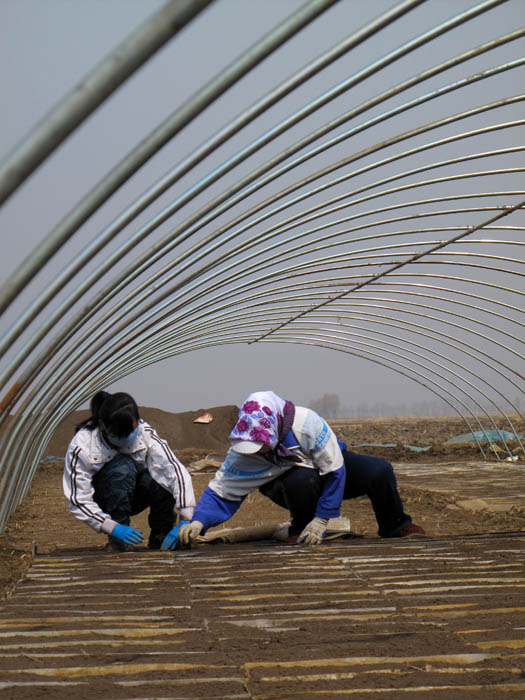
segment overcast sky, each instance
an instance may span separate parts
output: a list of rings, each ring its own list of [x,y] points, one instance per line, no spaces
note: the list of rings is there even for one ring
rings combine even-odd
[[[0,211],[0,226],[4,254],[0,260],[0,275],[4,280],[61,218],[92,187],[145,136],[216,73],[302,4],[302,0],[217,0],[97,110],[17,192]],[[345,409],[381,404],[402,410],[437,400],[429,390],[377,364],[341,352],[288,344],[230,345],[179,355],[135,373],[110,388],[130,391],[140,404],[178,411],[239,403],[251,391],[269,388],[303,406],[327,393],[337,393]],[[0,158],[8,154],[55,104],[155,10],[163,5],[162,0],[1,0],[0,7],[0,79],[2,87]],[[73,241],[50,264],[44,273],[51,277],[110,220],[180,159],[277,83],[395,2],[391,0],[341,1],[219,100],[185,130],[175,146],[164,149],[77,233]],[[387,50],[475,3],[471,0],[430,0],[361,48],[355,65],[349,57],[335,64],[329,77],[323,74],[274,109],[271,123]],[[469,45],[475,45],[524,24],[525,1],[513,0],[500,9],[487,13],[468,26]],[[344,101],[345,107],[418,70],[420,58],[408,57]],[[428,48],[421,61],[440,61],[467,48],[464,29],[439,42],[439,49]],[[37,293],[37,281],[13,306],[5,320],[12,321]],[[494,97],[520,92],[514,75],[495,85]],[[484,65],[494,65],[517,55],[515,46],[489,58]],[[447,110],[452,113],[468,106],[470,95],[457,94]],[[315,127],[343,110],[341,105],[325,108]],[[523,102],[504,113],[507,119],[523,117]],[[432,106],[418,114],[417,123],[433,118]],[[457,77],[474,72],[474,65],[453,74]],[[447,76],[434,83],[436,87],[453,79]],[[247,130],[247,138],[257,135],[257,127]],[[273,148],[286,148],[287,140],[280,140]],[[196,172],[200,177],[209,170],[209,164]],[[481,86],[477,95],[494,87]],[[217,153],[217,163],[228,153]]]

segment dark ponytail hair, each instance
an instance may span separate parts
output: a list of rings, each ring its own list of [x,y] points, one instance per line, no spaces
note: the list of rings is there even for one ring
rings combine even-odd
[[[126,437],[133,429],[134,420],[138,421],[140,417],[137,405],[135,401],[129,394],[121,392],[113,394],[103,391],[99,391],[92,398],[90,402],[91,417],[76,426],[76,431],[85,428],[92,431],[99,426],[99,421],[101,421],[107,431],[112,433],[118,437]]]
[[[103,424],[106,431],[113,434],[117,437],[125,437],[133,431],[134,427],[134,421],[138,421],[140,418],[137,405],[135,401],[129,394],[121,392],[110,395],[100,406],[98,415]]]

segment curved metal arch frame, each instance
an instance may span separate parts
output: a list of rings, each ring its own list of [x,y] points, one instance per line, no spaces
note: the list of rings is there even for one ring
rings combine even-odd
[[[136,299],[137,290],[135,290],[135,296],[134,298]],[[113,309],[112,311],[112,315],[114,313],[115,309]],[[114,318],[112,322],[111,320],[111,323],[114,323]],[[449,212],[445,212],[443,213],[447,213]]]
[[[417,188],[472,185],[477,177],[518,177],[524,169],[513,165],[402,182],[424,172],[489,158],[511,158],[525,149],[519,145],[472,153],[469,143],[501,133],[512,134],[525,120],[481,124],[460,134],[458,127],[463,120],[490,116],[495,110],[520,105],[525,95],[510,96],[443,117],[374,143],[373,127],[483,80],[494,80],[525,65],[522,56],[484,69],[394,106],[305,151],[331,131],[429,79],[525,37],[525,29],[516,29],[440,62],[351,108],[277,153],[230,186],[224,177],[294,126],[388,66],[466,22],[513,0],[486,0],[406,41],[301,107],[215,167],[135,232],[125,233],[141,213],[186,174],[283,97],[393,22],[398,22],[426,0],[403,0],[327,51],[246,108],[142,194],[84,248],[23,312],[0,341],[6,363],[0,375],[0,426],[17,410],[10,431],[1,437],[0,478],[0,529],[27,491],[45,446],[57,424],[97,389],[162,359],[218,345],[261,342],[293,343],[340,351],[381,365],[423,386],[456,411],[473,433],[471,419],[487,437],[485,424],[497,427],[497,417],[510,426],[522,455],[525,451],[508,404],[521,421],[523,417],[507,395],[508,384],[518,389],[521,372],[511,363],[523,357],[510,327],[523,328],[522,309],[511,299],[524,293],[505,280],[522,277],[521,260],[506,252],[509,246],[521,251],[523,240],[509,240],[509,232],[523,232],[523,225],[493,225],[505,216],[517,217],[525,202],[511,201],[524,195],[522,189],[456,193],[387,203]],[[111,171],[47,237],[41,253],[27,260],[0,291],[0,312],[6,310],[41,264],[49,260],[109,197],[168,141],[234,83],[338,1],[311,0],[202,89]],[[127,65],[119,76],[107,74],[107,61],[92,77],[92,95],[83,95],[82,107],[74,116],[67,99],[8,165],[16,164],[23,178],[98,104],[107,92],[177,32],[155,27],[154,17],[125,44]],[[264,197],[262,189],[357,135],[372,134],[368,145]],[[223,190],[162,235],[159,229],[214,183],[225,183]],[[390,174],[388,167],[462,143],[464,153]],[[391,231],[392,223],[455,217],[454,225]],[[80,310],[74,310],[81,298],[113,268],[118,273]],[[496,206],[450,207],[453,201],[493,197],[504,201]],[[445,127],[450,133],[402,150],[403,142]],[[80,274],[83,264],[102,254],[101,266],[85,278]],[[185,3],[185,23],[211,3]],[[6,171],[0,167],[0,198],[6,198],[18,185],[1,179]],[[161,235],[147,255],[134,250],[152,234]],[[46,141],[46,130],[53,120],[63,122],[62,134]],[[466,227],[461,218],[493,211],[498,214]],[[73,279],[80,283],[52,309],[51,302]],[[382,212],[409,208],[408,216],[376,219]],[[477,441],[482,457],[502,459],[489,439],[488,455]],[[373,217],[341,232],[332,229],[347,222]],[[109,255],[103,251],[119,234],[125,238]],[[487,374],[483,376],[461,362],[473,359]],[[448,204],[447,210],[415,211],[435,203]],[[335,220],[325,220],[344,208],[355,212]],[[135,254],[125,273],[118,272],[118,264]],[[489,298],[469,285],[496,292],[498,298]],[[501,238],[472,238],[481,229]],[[513,447],[502,440],[508,459],[515,459]],[[344,168],[352,169],[326,182],[328,175]],[[439,240],[430,237],[439,232],[453,235]],[[159,267],[161,259],[175,252],[175,257]],[[172,13],[177,3],[172,1],[163,9]],[[360,180],[353,190],[345,184],[356,178]],[[48,315],[37,327],[35,323],[44,310]],[[369,175],[386,170],[374,183]],[[323,199],[303,210],[303,202]],[[309,230],[308,223],[317,219],[324,219]],[[374,153],[388,154],[372,163]],[[424,343],[411,339],[417,330]],[[369,211],[362,207],[369,201],[376,202]],[[220,222],[231,209],[234,218]],[[326,196],[344,185],[346,191]],[[454,274],[439,273],[441,265]],[[471,344],[476,337],[487,346]]]
[[[94,246],[91,246],[88,252],[75,261],[71,269],[66,270],[60,277],[26,312],[20,319],[18,323],[8,336],[4,340],[4,345],[0,345],[3,352],[6,344],[13,342],[27,324],[31,322],[39,312],[46,304],[64,285],[67,280],[71,279],[72,275],[104,245],[116,235],[130,218],[130,212],[128,209],[117,221],[116,223],[105,232],[105,236],[99,236]],[[175,212],[180,205],[180,201],[184,200],[184,197],[173,204],[159,216],[157,217],[139,232],[139,239],[148,234],[152,229],[159,225]],[[505,70],[523,64],[524,59],[511,65],[501,66],[497,69]],[[523,32],[513,33],[506,40],[513,40],[525,33],[525,29]],[[166,187],[161,188],[157,187],[155,196],[159,196],[163,192]],[[137,215],[146,207],[141,205],[140,210],[135,205],[135,215]],[[152,201],[152,196],[147,197],[143,196],[141,200],[147,199],[148,203]],[[387,118],[393,115],[393,111],[381,116]],[[127,251],[123,250],[119,252],[119,256],[124,255]],[[132,244],[131,239],[126,246],[128,249]],[[186,197],[185,204],[189,199],[190,191]],[[473,76],[476,80],[481,79],[480,76]],[[174,179],[170,177],[170,184],[173,184]],[[116,262],[116,259],[109,263],[110,266]],[[262,171],[269,169],[267,164]],[[433,94],[432,97],[440,96],[440,94]],[[278,174],[274,174],[271,179],[278,176]],[[323,150],[330,146],[324,145]],[[488,77],[484,74],[481,78]],[[33,267],[32,272],[37,268]],[[260,187],[260,183],[256,186]]]
[[[144,327],[147,316],[148,315],[144,314],[132,324],[124,325],[120,328],[113,328],[113,339],[117,338],[120,336],[125,335],[129,338],[133,337],[132,334],[133,328]],[[158,323],[158,313],[161,307],[153,307],[149,314],[153,318],[152,322],[153,324]],[[86,347],[89,342],[92,348],[96,348],[97,346],[95,342],[97,334],[85,338],[84,341]],[[293,268],[291,267],[286,269],[281,273],[290,279]],[[166,312],[168,316],[173,313],[173,309]],[[99,336],[103,335],[103,329],[101,329],[98,334]],[[347,269],[350,265],[346,264],[342,266]],[[167,306],[171,305],[172,301],[166,303]],[[82,358],[82,348],[80,348],[80,355]],[[71,358],[72,363],[75,358]],[[304,267],[304,262],[301,267]],[[317,261],[315,264],[319,264]],[[278,279],[276,275],[275,279]],[[70,362],[64,365],[70,364]]]
[[[291,270],[287,270],[285,271],[289,276],[290,271]],[[94,338],[91,338],[91,342],[93,339]],[[128,329],[129,331],[129,326]],[[87,338],[86,341],[87,343]]]
[[[48,322],[41,328],[39,333],[37,333],[35,338],[32,344],[29,344],[28,348],[26,349],[26,353],[32,351],[34,347],[46,334],[49,330],[56,323],[57,317],[64,313],[65,310],[62,306],[56,313],[52,315]],[[98,299],[103,300],[107,298],[108,294],[114,294],[118,293],[119,287],[115,285],[115,281],[109,285],[109,288],[106,287],[101,294]],[[18,325],[18,328],[15,328],[14,334],[8,335],[5,341],[7,343],[13,341],[21,331],[22,326],[23,328],[23,323],[28,323],[25,314],[22,320]],[[116,255],[112,258],[106,263],[106,267],[110,267],[116,263],[127,251],[123,250],[119,250]],[[93,283],[93,276],[91,276],[86,282],[84,286],[84,291],[90,288]],[[82,294],[81,290],[80,292],[73,295],[70,304],[74,303]],[[473,134],[469,133],[465,135],[460,135],[459,139],[460,138],[471,136]],[[242,229],[234,233],[233,236],[238,235],[244,230]],[[520,125],[525,122],[516,122],[510,126]],[[506,128],[510,125],[498,125],[498,128]],[[100,276],[101,272],[100,271],[96,274],[95,279]],[[56,291],[56,287],[52,287],[53,295]],[[6,350],[5,349],[6,345],[2,346],[2,351]],[[129,247],[131,241],[129,241],[126,247]],[[18,360],[18,364],[20,364],[22,360]],[[401,155],[404,157],[407,152]],[[480,157],[481,157],[487,154],[481,154]],[[262,218],[267,218],[268,215],[266,215]],[[171,243],[170,246],[171,247],[175,244]],[[376,163],[373,167],[377,167]],[[43,302],[40,300],[39,304]],[[311,192],[310,194],[307,196],[311,196]],[[419,169],[415,171],[416,173]],[[144,264],[144,261],[141,263]],[[165,254],[166,250],[163,254]],[[134,293],[135,295],[136,289]],[[33,311],[34,314],[34,308]]]
[[[315,292],[305,292],[301,295],[289,296],[290,286],[285,288],[287,305],[283,307],[282,300],[278,298],[279,312],[270,305],[275,304],[275,300],[264,300],[261,293],[223,304],[214,310],[213,314],[204,312],[191,314],[191,322],[183,323],[180,318],[175,322],[162,324],[170,329],[170,333],[179,339],[190,333],[207,333],[210,326],[216,325],[218,318],[231,324],[230,314],[232,307],[236,306],[236,318],[238,318],[240,303],[244,303],[243,310],[249,315],[253,309],[257,309],[258,317],[262,319],[269,314],[274,318],[280,314],[285,315],[294,308],[292,302],[303,299],[311,299]],[[421,311],[397,307],[396,311],[403,314],[403,324],[412,326],[420,332],[422,328],[433,332],[433,337],[444,336],[439,340],[452,347],[459,347],[450,342],[450,333],[455,328],[462,331],[477,333],[466,326],[457,324],[430,314],[429,311],[436,311],[435,307],[415,301],[402,300],[402,304],[420,309]],[[339,323],[342,316],[355,314],[347,308],[356,305],[361,316],[375,317],[389,319],[377,322],[397,326],[386,313],[382,315],[364,311],[365,303],[346,300],[341,300],[343,307],[331,307],[329,311],[324,309],[324,313],[336,317]],[[500,361],[496,360],[490,366],[517,389],[520,390],[514,379],[503,372],[499,366],[520,377],[519,373]],[[436,328],[427,327],[418,322],[407,321],[406,316],[421,318],[437,322],[450,332],[444,333]],[[457,340],[462,352],[468,356],[475,357],[466,341]],[[365,308],[390,310],[386,304],[368,303]],[[451,312],[447,315],[472,320],[466,313]],[[411,298],[424,296],[435,300],[439,297],[411,292]],[[477,353],[488,358],[492,356],[476,347]],[[163,336],[162,327],[154,332],[160,340]],[[379,301],[374,297],[368,297],[372,301]],[[477,359],[489,367],[488,362]],[[519,414],[519,409],[513,406],[514,411]],[[486,338],[492,342],[497,343],[495,339]],[[274,294],[275,288],[267,294]],[[478,309],[473,305],[468,305],[473,309]],[[302,308],[296,303],[295,308]],[[314,294],[319,297],[319,291]],[[485,337],[479,332],[479,337]]]
[[[456,372],[438,362],[431,359],[430,362],[453,374],[457,378],[468,384],[471,388],[475,388],[497,411],[504,415],[521,447],[522,446],[519,436],[510,418],[501,407],[496,405],[491,397],[486,394],[483,389],[477,388],[470,382]],[[264,323],[264,314],[260,314],[255,311],[249,315],[228,324],[228,334],[231,334],[232,330],[238,327],[249,329],[251,325]],[[359,328],[361,327],[345,323],[344,324],[340,319],[336,322],[324,321],[322,322],[331,329],[334,325],[334,331],[343,332],[353,336],[371,339],[376,339],[372,336],[368,336],[364,331],[361,336],[341,330],[347,328]],[[383,336],[394,339],[408,346],[413,345],[419,348],[419,344],[397,335],[395,336],[389,333],[372,329],[378,336]],[[214,321],[210,321],[204,329],[206,337],[212,338],[213,334],[212,330]],[[377,323],[401,329],[402,325],[384,321],[377,322]],[[434,355],[444,360],[447,357],[435,349],[433,351]],[[198,338],[202,337],[202,328],[194,330],[194,336]],[[421,333],[421,326],[419,327],[418,338],[422,335],[429,338],[433,338],[431,334]],[[452,359],[452,358],[448,358],[450,364],[457,367],[462,366],[457,362]],[[504,395],[493,387],[495,393],[505,400]],[[466,373],[476,376],[478,376],[467,368],[465,368]],[[414,351],[413,355],[423,357],[420,352]],[[320,335],[318,326],[315,326],[315,333]],[[398,347],[387,341],[386,345],[392,345],[392,347]],[[162,334],[159,334],[159,342],[162,342]],[[223,327],[219,326],[218,331],[223,332]],[[179,332],[177,336],[180,340],[181,336]],[[251,316],[254,320],[248,320]],[[152,345],[153,351],[156,345]],[[516,414],[520,415],[516,408]],[[451,343],[446,344],[453,347]],[[474,357],[472,353],[467,354]],[[478,407],[483,411],[482,406]],[[492,419],[487,415],[488,420]],[[370,333],[370,328],[366,330]],[[311,318],[316,319],[315,315]],[[313,322],[309,319],[308,323]],[[512,402],[508,403],[512,406]],[[314,329],[307,329],[311,331]]]

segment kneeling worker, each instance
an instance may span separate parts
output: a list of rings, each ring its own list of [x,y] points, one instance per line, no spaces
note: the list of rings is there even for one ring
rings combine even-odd
[[[392,467],[386,460],[356,454],[347,450],[345,443],[340,444],[327,422],[311,409],[297,406],[270,391],[252,393],[244,402],[230,437],[231,445],[225,460],[199,500],[191,523],[182,525],[179,532],[179,543],[187,546],[208,528],[218,525],[233,516],[247,495],[257,489],[274,502],[290,511],[291,523],[283,539],[288,543],[319,544],[324,537],[329,519],[339,517],[342,500],[367,494],[371,500],[382,537],[398,537],[425,532],[404,512]]]
[[[130,517],[150,508],[148,519],[151,530],[148,542],[149,549],[171,549],[176,542],[175,509],[179,510],[181,521],[189,522],[193,515],[195,500],[191,478],[185,467],[175,456],[167,444],[150,425],[140,418],[137,404],[129,394],[123,393],[110,394],[101,390],[91,400],[91,417],[79,425],[67,451],[63,480],[64,493],[71,513],[98,532],[108,535],[108,550],[123,551],[143,540],[142,532],[130,526]]]

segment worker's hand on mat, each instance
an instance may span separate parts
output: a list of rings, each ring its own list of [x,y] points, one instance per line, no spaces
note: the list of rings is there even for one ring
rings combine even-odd
[[[178,536],[179,541],[184,545],[190,545],[199,535],[201,533],[204,526],[200,521],[195,520],[190,523],[182,526],[179,531]]]
[[[179,535],[180,528],[191,523],[188,522],[190,521],[180,520],[178,525],[173,528],[166,536],[163,541],[160,549],[163,551],[170,550],[174,550],[180,548]]]
[[[305,543],[303,544],[313,545],[321,543],[327,528],[328,519],[318,517],[314,517],[312,521],[304,528],[297,541],[298,544]]]
[[[116,538],[127,544],[138,544],[143,541],[143,533],[139,530],[137,530],[129,526],[117,524],[111,533],[111,536]]]

